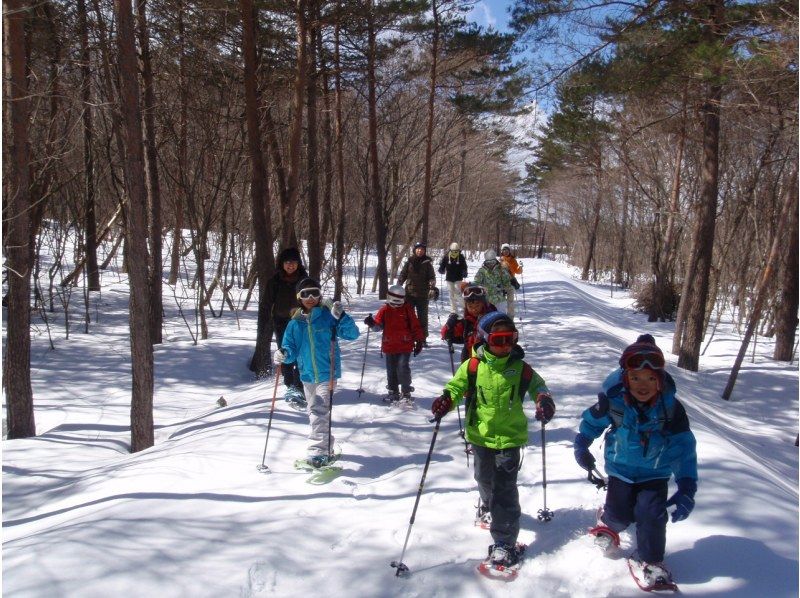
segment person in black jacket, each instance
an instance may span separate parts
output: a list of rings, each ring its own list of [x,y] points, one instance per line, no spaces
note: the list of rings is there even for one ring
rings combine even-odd
[[[431,259],[426,254],[426,243],[418,242],[414,247],[412,256],[406,261],[399,275],[397,283],[405,286],[406,296],[406,302],[414,307],[423,330],[425,340],[428,336],[428,301],[435,296],[436,292],[435,282],[436,276]],[[427,347],[427,339],[424,343]]]
[[[298,282],[309,276],[301,263],[301,255],[296,247],[287,247],[278,254],[276,273],[271,277],[266,286],[267,300],[271,307],[272,322],[278,348],[282,346],[283,336],[292,314],[297,307],[297,300],[295,288]],[[306,404],[302,383],[296,363],[282,363],[281,368],[286,389],[284,398],[294,409],[305,410]]]
[[[450,245],[449,250],[441,259],[438,270],[440,274],[445,274],[445,278],[448,284],[449,291],[450,309],[450,314],[459,314],[464,308],[464,302],[458,283],[468,278],[468,268],[465,258],[461,252],[458,243],[455,242]]]

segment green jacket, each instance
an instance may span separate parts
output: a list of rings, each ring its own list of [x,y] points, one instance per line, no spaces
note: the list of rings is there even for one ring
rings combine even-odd
[[[475,397],[469,401],[466,411],[466,440],[473,444],[499,450],[526,445],[528,438],[528,419],[523,410],[522,399],[519,392],[522,374],[524,352],[516,345],[509,356],[500,358],[493,355],[482,345],[475,350],[474,355],[479,358],[476,380]],[[453,401],[453,408],[462,402],[468,387],[469,359],[462,363],[451,380],[446,385],[445,390]],[[549,393],[545,381],[534,371],[527,392],[533,401],[540,392]]]

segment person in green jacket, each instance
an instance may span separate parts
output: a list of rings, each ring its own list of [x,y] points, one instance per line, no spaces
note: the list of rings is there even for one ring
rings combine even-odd
[[[521,452],[528,439],[528,419],[523,409],[523,400],[526,393],[535,400],[536,404],[535,418],[546,423],[554,416],[555,406],[544,380],[523,360],[524,352],[517,344],[518,334],[514,324],[507,314],[500,312],[489,312],[478,323],[480,341],[473,349],[473,357],[463,362],[440,396],[433,402],[432,413],[438,421],[464,399],[466,406],[466,440],[472,444],[474,457],[474,477],[478,485],[482,508],[490,515],[490,532],[494,543],[488,547],[493,565],[512,566],[519,560],[517,541],[521,511],[517,483]]]

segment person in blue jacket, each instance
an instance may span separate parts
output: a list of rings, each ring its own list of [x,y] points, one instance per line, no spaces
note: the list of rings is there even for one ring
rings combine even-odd
[[[597,404],[583,412],[579,432],[574,441],[574,455],[579,465],[591,473],[595,467],[595,459],[588,447],[610,427],[605,436],[605,469],[609,477],[605,504],[596,527],[589,531],[603,550],[619,545],[619,533],[635,522],[638,557],[648,583],[669,582],[671,578],[663,563],[666,541],[667,507],[676,506],[670,517],[674,523],[686,519],[693,509],[697,483],[696,442],[684,407],[676,397],[676,383],[665,370],[665,358],[650,334],[644,334],[624,350],[619,362],[620,367],[605,379]],[[678,490],[668,499],[668,482],[674,475]]]
[[[330,402],[336,379],[341,378],[341,357],[337,339],[354,340],[358,338],[359,331],[352,317],[345,313],[341,302],[323,301],[320,284],[315,279],[305,278],[296,285],[296,293],[300,308],[295,311],[284,333],[281,348],[275,351],[274,360],[275,364],[297,363],[307,402],[310,426],[308,453],[308,462],[315,467],[323,466],[332,460],[333,437],[330,431]],[[330,356],[333,350],[333,364]]]

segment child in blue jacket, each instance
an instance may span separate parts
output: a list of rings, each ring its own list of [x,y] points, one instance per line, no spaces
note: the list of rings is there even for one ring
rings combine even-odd
[[[315,279],[305,278],[298,283],[296,289],[300,309],[296,310],[285,330],[281,348],[276,350],[274,356],[275,363],[297,363],[307,402],[311,430],[309,435],[308,462],[317,468],[332,461],[332,448],[334,439],[330,431],[330,397],[335,387],[335,380],[341,377],[341,358],[337,339],[354,340],[358,338],[359,331],[350,315],[345,313],[341,302],[322,301],[321,287]],[[331,352],[333,352],[333,363],[331,363]]]
[[[595,459],[588,448],[610,426],[605,436],[605,468],[609,477],[605,504],[597,526],[590,531],[598,545],[605,550],[619,545],[619,533],[635,521],[638,558],[643,567],[643,575],[647,584],[671,583],[671,577],[663,564],[666,540],[667,506],[676,506],[671,516],[673,522],[685,520],[693,510],[697,481],[696,443],[684,407],[675,396],[676,390],[674,380],[664,369],[664,356],[651,335],[645,333],[624,350],[619,362],[621,367],[610,374],[604,382],[597,404],[583,412],[579,432],[574,441],[574,454],[579,465],[590,472],[595,469]],[[677,490],[668,501],[668,481],[674,474]]]

